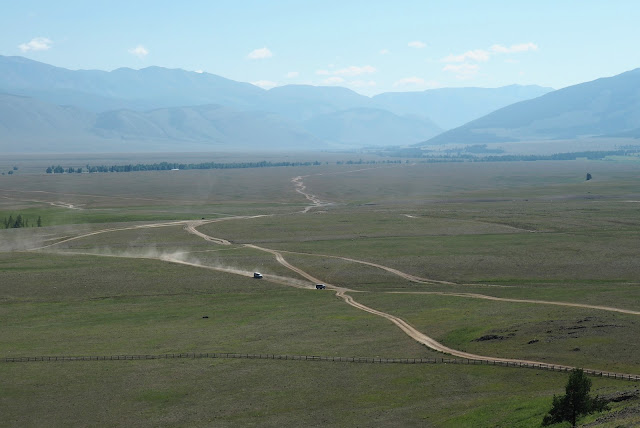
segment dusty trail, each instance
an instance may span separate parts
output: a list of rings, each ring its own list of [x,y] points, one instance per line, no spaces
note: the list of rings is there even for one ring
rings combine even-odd
[[[217,266],[205,265],[195,261],[183,259],[183,256],[189,254],[180,252],[172,253],[142,254],[125,253],[115,254],[109,254],[92,252],[72,251],[51,251],[55,254],[70,255],[85,255],[103,257],[126,258],[142,259],[157,260],[194,267],[215,271],[223,272],[246,277],[252,277],[253,272],[226,266]],[[278,284],[303,289],[311,289],[315,287],[303,281],[293,278],[283,277],[278,275],[264,274],[262,280]]]
[[[305,207],[301,213],[308,213],[311,209],[331,205],[334,203],[327,201],[323,201],[315,195],[312,194],[305,191],[306,187],[303,182],[303,178],[309,177],[312,175],[306,175],[304,176],[298,176],[291,179],[291,181],[295,187],[295,191],[303,195],[306,199],[312,203],[312,205]],[[362,168],[354,170],[344,171],[332,173],[324,173],[312,174],[317,176],[345,174],[367,170],[375,169],[379,169],[382,167],[370,167],[368,168]]]
[[[243,246],[270,253],[274,255],[279,263],[289,269],[297,273],[315,284],[323,283],[321,280],[314,277],[308,273],[299,268],[295,267],[285,260],[281,253],[277,251],[261,247],[251,244],[246,244]],[[333,286],[325,283],[326,287],[337,289],[338,287]]]
[[[305,192],[306,188],[302,180],[303,178],[309,176],[298,176],[291,179],[291,181],[295,187],[295,191],[303,195],[312,205],[305,207],[301,213],[308,213],[311,209],[330,205],[332,203],[323,201],[316,196],[310,193]]]
[[[402,319],[391,314],[374,309],[356,301],[347,293],[355,291],[347,288],[325,284],[330,288],[336,291],[336,296],[342,299],[346,303],[355,308],[389,320],[402,330],[406,334],[418,342],[434,350],[467,359],[531,365],[542,367],[550,367],[571,369],[571,366],[555,365],[529,360],[489,357],[456,350],[448,347],[421,332]],[[104,229],[65,239],[49,245],[29,250],[28,251],[45,249],[64,242],[114,231],[175,226],[182,225],[187,232],[198,236],[208,241],[223,245],[232,245],[229,241],[219,238],[212,237],[195,229],[205,224],[234,219],[245,219],[263,217],[259,216],[236,216],[210,220],[188,221],[178,221],[140,225],[128,227]],[[438,294],[472,298],[523,303],[550,304],[561,306],[578,307],[593,309],[607,310],[629,314],[640,315],[638,312],[622,309],[573,303],[551,302],[536,300],[532,300],[500,298],[472,293],[417,292],[427,294]],[[161,254],[153,257],[138,256],[138,258],[151,258],[184,265],[251,277],[251,272],[222,266],[209,266],[186,260],[176,255]],[[338,256],[325,256],[363,264],[382,269],[411,281],[425,283],[456,284],[448,281],[436,281],[411,275],[389,267],[369,262]],[[280,264],[295,272],[313,283],[324,282],[301,269],[287,262],[280,252],[250,244],[244,246],[273,254]],[[302,180],[304,176],[299,176],[292,179],[297,191],[315,205],[305,208],[305,212],[314,207],[330,204],[305,191],[306,189]],[[289,286],[305,289],[313,289],[313,285],[300,280],[272,275],[263,275],[267,281]],[[137,257],[122,255],[109,255],[117,257]],[[104,256],[104,254],[85,253],[87,254]],[[62,252],[69,254],[83,254],[79,253]]]
[[[339,256],[320,254],[314,254],[282,250],[283,253],[295,254],[337,259],[375,267],[386,271],[413,282],[427,284],[431,284],[460,285],[452,282],[432,279],[415,276],[390,267],[366,261]]]
[[[13,198],[6,196],[0,196],[5,199],[23,202],[32,202],[41,203],[57,207],[72,209],[77,210],[81,210],[84,208],[81,208],[77,205],[60,201],[55,201],[55,202],[40,200],[31,199]]]
[[[80,235],[69,237],[48,245],[29,249],[29,251],[34,251],[49,248],[59,244],[100,234],[119,231],[130,230],[153,228],[167,227],[183,225],[185,230],[206,240],[222,245],[232,245],[229,241],[219,238],[215,238],[199,232],[194,228],[210,223],[231,220],[256,218],[270,215],[257,215],[255,216],[234,216],[208,220],[185,220],[147,224],[118,228],[110,228],[102,229]]]
[[[143,201],[166,202],[166,199],[156,198],[132,197],[123,196],[115,195],[100,195],[92,194],[70,193],[56,192],[37,190],[20,190],[8,189],[0,188],[0,192],[27,193],[34,193],[43,194],[58,195],[78,197],[85,197],[107,199],[111,199],[132,200],[136,201],[143,200]],[[185,203],[189,203],[198,204],[203,202],[201,201],[197,201],[181,200],[178,202]]]
[[[474,293],[437,292],[426,292],[394,291],[384,292],[390,294],[424,294],[450,296],[489,300],[495,301],[521,303],[551,305],[600,310],[635,315],[640,315],[640,311],[635,311],[626,309],[604,306],[576,303],[551,301],[508,298],[504,298]]]
[[[353,307],[384,318],[392,322],[411,338],[424,345],[436,351],[471,360],[495,361],[505,363],[523,364],[529,366],[562,368],[569,370],[575,367],[570,366],[546,363],[532,360],[515,359],[485,356],[466,352],[450,348],[421,332],[399,317],[369,307],[356,301],[346,293],[354,291],[346,288],[324,283],[327,287],[335,290],[337,296]],[[462,297],[469,297],[505,301],[516,301],[524,303],[532,303],[553,304],[594,309],[611,310],[626,313],[633,313],[635,312],[622,309],[602,307],[595,307],[591,305],[571,304],[564,304],[559,302],[529,301],[518,299],[505,299],[470,293],[434,293]],[[270,249],[250,244],[244,246],[273,254],[278,262],[282,265],[315,283],[323,283],[319,279],[286,261],[280,252]]]
[[[278,262],[282,265],[304,277],[314,283],[324,283],[328,288],[353,292],[357,291],[345,287],[341,287],[328,284],[286,261],[281,253],[297,254],[301,255],[334,258],[375,267],[392,273],[410,281],[419,283],[428,284],[434,283],[452,285],[461,285],[452,282],[433,280],[419,277],[382,265],[360,260],[345,257],[328,255],[320,255],[305,253],[280,250],[275,250],[251,244],[244,244],[245,247],[251,248],[273,254]],[[408,291],[388,291],[382,293],[391,294],[426,294],[468,298],[517,303],[550,305],[591,309],[635,315],[640,315],[640,311],[635,311],[626,309],[604,306],[567,302],[548,301],[535,299],[521,299],[496,297],[477,293],[448,292]],[[198,231],[196,231],[198,236],[206,237],[205,239],[215,242],[221,238],[215,238]],[[186,229],[192,233],[190,229]]]
[[[119,231],[152,228],[167,227],[174,226],[186,223],[188,221],[174,221],[172,222],[160,223],[156,223],[126,227],[118,228],[111,228],[103,229],[84,234],[71,237],[64,239],[48,245],[29,249],[28,251],[33,251],[40,250],[52,247],[59,244],[79,239],[104,233]]]

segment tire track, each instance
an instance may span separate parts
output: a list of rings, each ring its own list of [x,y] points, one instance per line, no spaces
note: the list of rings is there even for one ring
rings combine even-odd
[[[358,302],[347,293],[354,291],[344,287],[339,287],[324,283],[327,287],[336,291],[336,295],[349,305],[355,308],[389,320],[414,340],[436,351],[471,360],[492,360],[497,362],[506,363],[522,364],[547,368],[559,368],[570,370],[576,367],[565,365],[553,364],[532,360],[506,358],[485,356],[457,350],[446,346],[418,330],[403,319],[388,313],[377,310]],[[319,279],[286,261],[280,252],[270,249],[250,244],[244,246],[273,254],[278,262],[282,265],[315,283],[323,283]],[[522,299],[504,299],[472,293],[440,293],[461,297],[470,297],[494,300],[519,301],[525,303],[552,303],[563,306],[561,302],[529,301],[522,301]],[[591,305],[569,304],[567,306],[580,307],[592,309],[596,308]],[[609,308],[618,312],[635,313],[623,309]],[[605,307],[597,307],[597,309],[609,310]]]
[[[640,315],[640,311],[635,311],[626,309],[604,306],[576,303],[552,301],[509,298],[505,298],[475,293],[436,292],[419,292],[397,291],[389,291],[383,293],[392,294],[423,294],[438,295],[460,297],[479,299],[495,301],[532,304],[554,305],[558,306],[571,307],[600,310],[635,315]]]

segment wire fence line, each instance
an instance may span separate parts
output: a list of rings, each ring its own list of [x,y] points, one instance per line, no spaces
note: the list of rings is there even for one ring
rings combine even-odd
[[[197,359],[208,358],[231,359],[258,359],[304,361],[321,361],[351,363],[382,364],[446,364],[469,365],[486,365],[535,369],[551,371],[566,372],[572,370],[571,367],[540,363],[532,363],[484,359],[475,360],[471,359],[427,358],[388,358],[323,356],[237,353],[168,353],[166,354],[114,355],[98,356],[46,356],[24,357],[4,357],[0,361],[8,363],[33,362],[106,361],[146,360],[169,359]],[[625,380],[640,381],[640,375],[626,374],[588,369],[584,369],[585,374],[600,377]]]

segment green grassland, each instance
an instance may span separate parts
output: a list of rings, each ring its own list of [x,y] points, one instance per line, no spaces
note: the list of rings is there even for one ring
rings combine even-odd
[[[0,231],[0,356],[152,354],[188,352],[226,352],[412,358],[444,356],[413,341],[387,320],[345,305],[333,292],[291,288],[269,279],[269,274],[312,285],[305,278],[278,263],[272,254],[243,246],[250,244],[281,251],[286,260],[322,281],[354,290],[351,294],[358,302],[403,318],[424,333],[453,348],[488,356],[525,359],[640,374],[640,317],[592,309],[484,300],[432,294],[399,294],[394,292],[448,292],[477,293],[498,297],[580,303],[640,311],[640,267],[637,263],[640,211],[637,164],[597,161],[485,164],[425,164],[376,167],[323,165],[319,167],[65,175],[22,174],[0,177],[0,219],[7,215],[42,216],[45,227]],[[0,391],[1,426],[41,426],[44,419],[54,426],[239,426],[523,426],[538,426],[554,395],[563,392],[565,374],[523,369],[452,365],[411,366],[235,360],[156,360],[128,362],[0,363],[3,386]],[[214,222],[197,227],[204,233],[233,243],[220,246],[185,231],[182,224],[141,228],[156,222],[247,216],[267,215]],[[332,204],[301,213],[308,201],[296,191],[290,179],[302,175],[307,191]],[[384,270],[338,257],[381,264],[410,274],[451,284],[412,282]],[[634,389],[632,383],[595,378],[593,387],[602,393]],[[628,409],[626,416],[611,416],[611,420],[631,424],[638,421]],[[614,405],[614,410],[638,408],[634,400]],[[158,259],[172,257],[205,267],[188,266]],[[38,250],[27,251],[80,235],[88,235]],[[267,274],[263,281],[250,278],[253,270]],[[236,269],[236,274],[206,268]],[[498,339],[476,340],[493,334]],[[595,178],[584,182],[587,171]]]

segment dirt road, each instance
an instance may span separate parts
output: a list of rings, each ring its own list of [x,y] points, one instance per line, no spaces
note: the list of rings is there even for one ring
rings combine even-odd
[[[640,315],[640,311],[636,311],[625,309],[606,306],[593,305],[577,303],[552,301],[537,300],[506,298],[497,297],[474,293],[437,292],[417,292],[395,291],[386,292],[386,293],[393,294],[425,294],[449,296],[470,298],[506,302],[533,304],[554,305],[558,306],[591,309],[621,313],[635,315]]]
[[[372,308],[358,302],[348,293],[355,290],[324,283],[327,287],[336,291],[336,296],[340,298],[346,303],[355,308],[389,320],[402,330],[406,334],[418,342],[434,350],[455,356],[472,360],[489,360],[510,363],[516,363],[546,367],[561,367],[569,369],[572,367],[527,360],[483,356],[452,349],[419,331],[401,318]],[[64,239],[52,244],[32,249],[37,250],[46,249],[62,243],[103,233],[125,230],[165,227],[180,225],[188,232],[208,241],[221,245],[232,245],[230,241],[220,238],[215,238],[197,230],[197,227],[210,223],[231,220],[237,220],[264,217],[260,216],[235,216],[209,220],[163,222],[119,228],[104,229]],[[293,265],[286,260],[280,251],[266,248],[251,244],[247,244],[243,246],[272,254],[280,264],[311,282],[307,283],[303,281],[274,275],[263,275],[266,280],[284,285],[307,289],[315,288],[312,284],[324,282],[305,271]],[[536,300],[501,298],[474,293],[414,292],[422,294],[438,294],[458,297],[533,304],[545,304],[603,310],[635,315],[640,315],[640,312],[616,308],[575,303],[555,302]],[[381,269],[413,282],[447,284],[452,285],[456,283],[418,277],[387,266],[365,261],[344,257],[324,255],[324,256],[367,265]],[[153,258],[174,263],[246,276],[251,276],[251,272],[223,266],[207,266],[173,255],[161,254],[156,256],[143,258]],[[306,192],[302,175],[291,180],[296,187],[296,191],[315,205],[307,208],[329,204]]]

